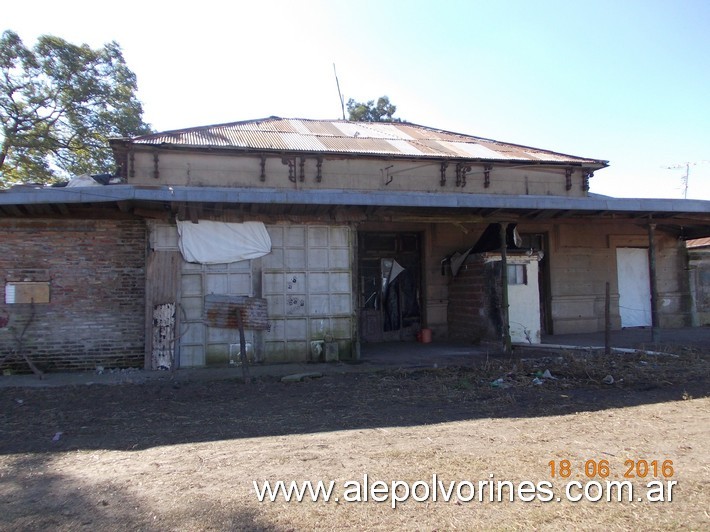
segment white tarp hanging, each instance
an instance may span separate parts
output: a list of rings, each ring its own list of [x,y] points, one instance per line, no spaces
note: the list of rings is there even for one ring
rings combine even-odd
[[[228,263],[258,258],[267,254],[271,251],[271,240],[264,224],[260,222],[231,223],[201,220],[196,224],[189,221],[177,221],[177,226],[179,237],[179,247],[183,257],[187,262],[207,264]]]

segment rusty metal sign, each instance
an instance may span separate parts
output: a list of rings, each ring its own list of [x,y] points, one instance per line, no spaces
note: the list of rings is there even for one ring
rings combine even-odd
[[[207,324],[212,327],[232,329],[239,329],[240,321],[244,329],[259,330],[268,330],[270,326],[268,321],[267,300],[254,297],[211,294],[205,296],[205,312]]]

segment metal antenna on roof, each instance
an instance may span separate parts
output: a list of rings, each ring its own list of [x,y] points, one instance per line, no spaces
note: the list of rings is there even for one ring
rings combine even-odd
[[[333,63],[334,72],[339,98],[341,105],[343,121],[344,120],[346,119],[345,114],[344,100],[340,89],[335,63]]]
[[[690,167],[695,166],[701,163],[706,163],[710,161],[700,161],[698,162],[687,162],[666,167],[668,169],[678,169],[685,168],[685,175],[681,179],[683,187],[683,198],[687,199],[689,181]]]

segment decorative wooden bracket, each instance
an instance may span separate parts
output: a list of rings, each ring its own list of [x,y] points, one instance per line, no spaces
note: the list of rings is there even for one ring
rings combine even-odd
[[[440,186],[445,186],[446,182],[446,171],[449,164],[449,163],[445,161],[441,163],[440,168]]]
[[[135,178],[135,153],[132,149],[129,152],[129,177],[133,178],[134,176]]]
[[[572,189],[572,175],[574,171],[572,168],[565,169],[566,186],[566,190],[568,191]]]
[[[260,179],[262,182],[266,181],[266,175],[265,171],[266,163],[266,157],[263,155],[261,155],[260,160],[261,173],[260,174]]]
[[[318,183],[322,182],[322,170],[323,158],[318,156],[316,166],[317,166],[316,181]]]
[[[490,173],[492,169],[492,165],[485,165],[484,168],[484,188],[489,188],[490,186]]]
[[[456,186],[462,188],[466,186],[466,180],[467,174],[471,169],[470,164],[466,163],[457,163],[456,168]]]
[[[296,183],[296,159],[294,158],[282,157],[282,164],[288,165],[289,169],[289,173],[288,178],[290,182]]]
[[[153,176],[155,179],[159,179],[159,153],[156,149],[153,153],[154,167]]]
[[[594,176],[594,172],[586,168],[583,172],[582,189],[583,191],[588,192],[590,188],[589,180]]]

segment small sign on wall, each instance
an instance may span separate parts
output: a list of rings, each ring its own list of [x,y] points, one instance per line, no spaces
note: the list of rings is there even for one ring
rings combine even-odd
[[[50,297],[49,282],[8,282],[5,286],[5,304],[38,303],[50,303]]]

